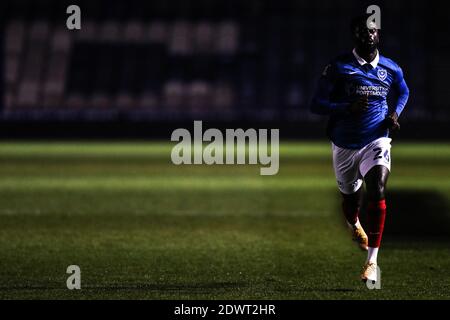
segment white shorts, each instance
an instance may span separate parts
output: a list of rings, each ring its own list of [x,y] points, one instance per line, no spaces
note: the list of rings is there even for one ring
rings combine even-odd
[[[377,165],[385,166],[390,172],[391,164],[390,150],[391,148],[391,138],[383,137],[372,142],[360,149],[347,149],[338,147],[332,143],[333,159],[333,164],[339,190],[345,194],[351,194],[356,192],[362,186],[363,178],[371,168]]]

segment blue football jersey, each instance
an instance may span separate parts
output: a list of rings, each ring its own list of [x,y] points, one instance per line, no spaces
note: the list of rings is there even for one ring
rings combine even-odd
[[[311,111],[317,114],[329,115],[327,133],[332,142],[339,147],[351,149],[359,149],[371,142],[381,137],[387,137],[389,133],[384,121],[389,112],[396,111],[399,116],[404,108],[408,99],[409,93],[401,68],[392,60],[378,54],[375,60],[369,64],[363,64],[363,60],[354,53],[349,53],[338,57],[329,63],[324,70],[311,103]],[[347,111],[350,104],[363,96],[368,96],[368,110],[361,114],[353,114]],[[397,95],[395,106],[389,108],[387,102],[387,96],[392,87]]]

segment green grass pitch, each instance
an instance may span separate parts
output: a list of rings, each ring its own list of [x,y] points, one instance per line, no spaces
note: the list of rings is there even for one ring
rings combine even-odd
[[[259,176],[259,165],[187,165],[175,166],[170,161],[171,144],[150,142],[110,143],[48,143],[2,142],[0,146],[0,298],[9,299],[356,299],[450,299],[450,213],[448,209],[450,198],[450,144],[428,144],[394,143],[392,151],[393,169],[389,183],[388,213],[384,238],[379,257],[382,274],[382,290],[369,290],[357,279],[366,256],[351,241],[340,211],[340,201],[332,169],[330,144],[326,143],[283,143],[280,148],[280,170],[277,176]],[[66,268],[73,263],[81,268],[81,290],[68,290]]]

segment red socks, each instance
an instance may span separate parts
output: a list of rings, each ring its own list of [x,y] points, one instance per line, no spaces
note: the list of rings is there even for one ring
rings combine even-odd
[[[348,223],[352,225],[356,224],[356,223],[358,219],[359,211],[359,207],[357,203],[353,203],[348,201],[343,201],[342,206],[343,211],[345,216]]]
[[[373,202],[371,200],[368,204],[367,211],[368,209],[368,246],[374,248],[378,248],[380,245],[382,237],[384,227],[386,212],[386,206],[385,199]]]

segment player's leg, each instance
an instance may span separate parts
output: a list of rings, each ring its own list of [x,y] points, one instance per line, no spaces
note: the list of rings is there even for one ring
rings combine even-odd
[[[384,228],[386,213],[385,191],[390,171],[390,160],[391,139],[387,138],[380,138],[370,144],[364,148],[360,168],[361,173],[364,177],[367,192],[368,202],[367,212],[368,216],[368,257],[361,277],[363,281],[370,280],[377,281],[378,277],[377,266],[377,258]]]
[[[350,194],[346,194],[341,192],[343,198],[342,207],[348,226],[351,228],[353,240],[357,242],[359,246],[362,250],[368,250],[368,238],[366,234],[359,221],[360,206],[362,200],[363,190],[362,186],[355,192]]]
[[[343,198],[342,206],[343,212],[349,227],[351,230],[353,238],[361,249],[367,250],[367,237],[358,219],[362,194],[362,187],[363,181],[359,171],[358,151],[346,149],[333,145],[333,164],[338,186]]]
[[[361,200],[362,200],[362,192],[363,188],[361,187],[355,192],[350,194],[346,194],[342,192],[341,193],[343,201],[342,202],[342,207],[346,220],[350,225],[354,225],[357,223],[359,216]]]
[[[385,223],[386,211],[385,190],[389,174],[389,169],[381,165],[377,165],[370,169],[368,173],[366,174],[365,179],[368,201],[368,227],[369,249],[367,261],[377,263],[377,256],[381,241]]]

